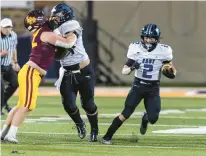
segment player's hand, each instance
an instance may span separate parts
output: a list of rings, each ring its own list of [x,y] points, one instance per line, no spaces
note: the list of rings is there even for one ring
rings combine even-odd
[[[165,64],[162,68],[162,74],[168,78],[173,79],[176,77],[176,72],[177,72],[175,68],[172,64]]]
[[[8,51],[7,50],[3,50],[0,54],[2,55],[0,56],[7,56],[8,55]]]
[[[12,67],[13,67],[14,70],[18,72],[20,69],[20,67],[18,63],[13,63]]]

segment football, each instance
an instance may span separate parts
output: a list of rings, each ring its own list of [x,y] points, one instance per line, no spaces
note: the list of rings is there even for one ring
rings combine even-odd
[[[173,79],[174,79],[176,75],[176,71],[175,67],[171,64],[168,63],[168,64],[163,65],[162,70],[162,74],[168,78]]]
[[[67,55],[68,52],[69,54],[69,50],[65,48],[60,47],[56,47],[55,50],[55,58],[54,56],[55,60],[59,60],[63,58]]]

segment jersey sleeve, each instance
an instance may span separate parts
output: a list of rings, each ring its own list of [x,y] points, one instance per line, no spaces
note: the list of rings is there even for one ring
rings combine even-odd
[[[13,30],[14,39],[14,43],[13,43],[16,48],[18,43],[17,35]]]
[[[173,57],[173,53],[171,52],[173,52],[171,47],[169,46],[168,45],[165,55],[165,60],[163,61],[172,61]]]
[[[68,21],[62,24],[59,28],[59,32],[63,35],[64,35],[69,32],[73,32],[74,31],[78,33],[81,33],[82,29],[78,21],[74,20],[70,20],[72,21]]]
[[[135,50],[134,45],[132,42],[129,46],[127,54],[127,58],[130,59],[135,60],[136,53]]]
[[[60,35],[61,34],[58,28],[53,31],[55,34]]]

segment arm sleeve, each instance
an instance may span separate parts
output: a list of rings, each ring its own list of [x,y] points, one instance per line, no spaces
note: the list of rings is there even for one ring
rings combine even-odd
[[[13,43],[16,48],[18,43],[17,35],[14,31],[13,33],[14,37],[14,43]]]
[[[131,59],[128,59],[126,63],[124,64],[127,65],[129,67],[131,67],[134,63],[135,61]]]

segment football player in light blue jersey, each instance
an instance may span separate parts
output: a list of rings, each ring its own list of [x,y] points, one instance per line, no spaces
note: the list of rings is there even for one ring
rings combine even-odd
[[[147,132],[148,123],[154,124],[157,122],[161,108],[161,101],[159,91],[160,77],[162,72],[166,77],[173,79],[176,75],[176,70],[172,64],[172,60],[173,56],[171,47],[167,45],[159,43],[160,39],[160,30],[157,25],[153,24],[148,24],[144,26],[141,32],[141,42],[135,42],[130,44],[127,55],[128,60],[124,66],[122,70],[122,74],[129,75],[135,69],[135,76],[133,84],[125,102],[125,106],[123,110],[120,115],[115,118],[106,133],[103,137],[102,142],[104,144],[112,144],[112,138],[114,134],[123,123],[126,120],[131,116],[137,106],[138,106],[142,99],[144,99],[144,104],[146,112],[143,115],[140,129],[140,133],[143,135]]]

